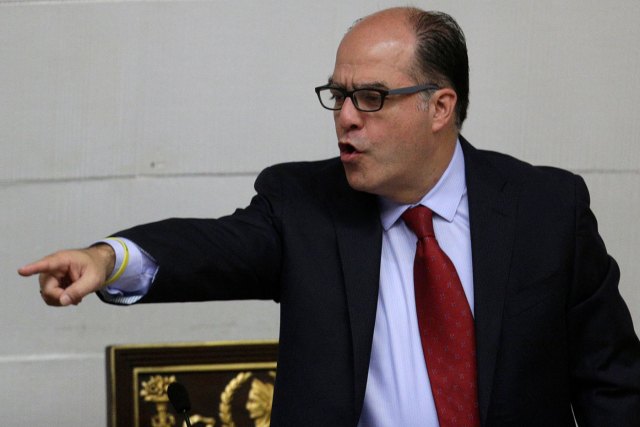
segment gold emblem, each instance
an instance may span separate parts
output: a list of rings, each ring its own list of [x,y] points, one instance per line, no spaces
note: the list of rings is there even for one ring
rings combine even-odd
[[[255,376],[253,372],[245,371],[237,374],[225,387],[220,396],[220,401],[218,407],[221,427],[237,427],[236,423],[233,418],[233,407],[237,411],[242,405],[242,400],[234,404],[242,393],[239,389],[246,390],[245,383],[249,389],[244,407],[255,427],[270,427],[274,386],[271,381],[263,381]],[[155,375],[149,377],[147,381],[141,381],[140,397],[146,402],[155,404],[156,410],[150,421],[151,427],[176,427],[176,417],[168,411],[168,398],[167,391],[169,384],[177,381],[175,375],[167,376]],[[216,423],[215,418],[193,413],[189,418],[192,425],[200,425],[206,427],[214,427]],[[268,375],[275,379],[276,371],[269,371]],[[182,422],[181,426],[186,427],[186,423]],[[252,380],[249,386],[247,381]],[[237,412],[236,415],[243,415]]]
[[[273,384],[254,378],[248,395],[248,399],[245,407],[254,423],[255,427],[269,427],[272,409],[273,391]],[[232,417],[231,405],[235,395],[239,388],[252,377],[252,372],[241,372],[228,383],[220,398],[219,413],[222,423],[222,427],[237,427]],[[273,370],[268,373],[273,379],[277,375]]]
[[[167,404],[169,400],[167,393],[167,389],[170,384],[176,381],[175,376],[164,376],[157,375],[152,377],[147,381],[143,381],[140,396],[143,397],[146,402],[152,402],[156,404],[156,413],[151,419],[151,427],[173,427],[175,424],[175,417],[168,412]]]
[[[274,385],[270,383],[265,383],[258,379],[254,379],[251,386],[246,407],[249,413],[250,418],[254,421],[256,427],[269,427],[272,409],[272,405]]]
[[[232,418],[231,405],[235,392],[252,376],[252,372],[241,372],[229,382],[222,393],[220,398],[219,411],[220,418],[222,422],[222,427],[236,427]]]
[[[169,385],[177,380],[174,375],[164,377],[159,375],[149,377],[149,381],[142,381],[142,388],[140,395],[146,402],[168,402],[167,390]]]

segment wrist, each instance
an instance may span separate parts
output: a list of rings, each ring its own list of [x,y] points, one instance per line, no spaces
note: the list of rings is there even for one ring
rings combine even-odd
[[[86,249],[88,254],[95,260],[97,264],[104,273],[103,279],[103,283],[106,284],[107,280],[113,273],[116,261],[116,255],[114,249],[109,244],[103,243],[98,243]]]

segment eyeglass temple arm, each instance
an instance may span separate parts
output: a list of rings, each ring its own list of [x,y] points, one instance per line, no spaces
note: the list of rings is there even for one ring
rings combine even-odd
[[[388,95],[405,94],[413,93],[426,90],[430,90],[439,89],[440,87],[436,85],[432,84],[425,85],[420,85],[403,88],[390,90],[387,93]]]

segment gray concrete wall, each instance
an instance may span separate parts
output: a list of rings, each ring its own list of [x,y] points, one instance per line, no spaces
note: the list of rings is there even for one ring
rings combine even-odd
[[[106,414],[103,348],[108,344],[125,343],[277,338],[278,306],[267,301],[145,306],[126,308],[108,307],[88,297],[78,308],[51,309],[40,302],[36,281],[20,279],[15,272],[18,266],[59,248],[83,246],[126,226],[171,216],[219,216],[249,202],[255,175],[265,166],[282,161],[323,158],[337,154],[331,115],[319,107],[312,87],[325,82],[332,69],[335,49],[344,31],[355,18],[397,3],[389,1],[232,0],[188,1],[0,1],[0,270],[4,279],[0,313],[0,408],[3,418],[24,425],[83,426],[105,424]],[[620,288],[631,309],[637,331],[640,324],[640,267],[634,258],[639,247],[640,175],[640,103],[640,4],[637,0],[595,1],[591,0],[463,1],[415,2],[421,7],[446,11],[456,17],[467,34],[471,65],[471,106],[463,134],[477,146],[506,152],[534,163],[559,166],[581,173],[589,184],[604,240],[624,271]]]

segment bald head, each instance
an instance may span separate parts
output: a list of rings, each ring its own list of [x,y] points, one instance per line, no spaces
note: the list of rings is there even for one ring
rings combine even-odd
[[[396,50],[395,56],[399,56],[403,53],[409,53],[412,57],[416,42],[416,37],[409,20],[409,9],[405,8],[393,8],[380,11],[360,19],[348,30],[339,46],[338,52],[344,47],[350,47],[361,43],[377,49],[389,51],[386,54],[394,54],[393,50]]]
[[[440,12],[427,12],[416,8],[406,7],[398,7],[383,10],[360,19],[350,28],[341,42],[339,50],[344,44],[365,43],[377,46],[387,54],[398,58],[410,54],[406,71],[419,83],[434,83],[442,87],[450,87],[457,93],[456,124],[459,130],[466,118],[469,99],[469,68],[465,37],[461,29],[451,16]]]
[[[377,83],[378,77],[361,75],[363,68],[359,69],[358,66],[367,64],[367,70],[375,70],[377,75],[384,75],[386,70],[391,70],[409,74],[413,61],[416,38],[408,23],[406,10],[398,8],[382,11],[370,16],[363,18],[351,27],[339,45],[336,58],[336,67],[360,71],[353,76],[357,80]]]
[[[418,9],[406,7],[395,7],[382,10],[358,19],[354,23],[348,30],[347,32],[349,32],[361,24],[369,25],[374,24],[378,24],[385,25],[390,23],[393,24],[407,25],[411,22],[409,20],[411,12]]]

